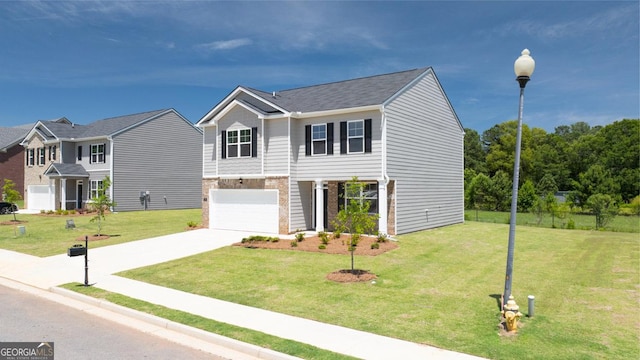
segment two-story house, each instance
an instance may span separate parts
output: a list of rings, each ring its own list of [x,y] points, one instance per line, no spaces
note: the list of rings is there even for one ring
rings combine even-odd
[[[463,149],[464,129],[431,67],[274,92],[267,92],[240,86],[234,90],[196,123],[204,132],[202,197],[203,223],[212,228],[274,233],[289,233],[299,230],[332,230],[332,222],[341,207],[350,200],[344,190],[345,183],[354,176],[366,184],[362,194],[371,204],[370,211],[379,215],[378,232],[389,234],[399,234],[464,222],[463,169]]]
[[[0,189],[4,184],[4,179],[9,179],[14,183],[16,192],[17,190],[24,199],[24,152],[20,143],[33,124],[13,127],[0,127]]]
[[[65,210],[85,208],[88,201],[96,196],[106,175],[112,180],[109,192],[112,200],[117,203],[114,211],[196,208],[200,207],[201,170],[202,154],[202,132],[173,108],[153,111],[99,120],[86,125],[75,124],[65,118],[49,121],[38,121],[23,140],[25,169],[24,173],[25,207],[32,210]]]

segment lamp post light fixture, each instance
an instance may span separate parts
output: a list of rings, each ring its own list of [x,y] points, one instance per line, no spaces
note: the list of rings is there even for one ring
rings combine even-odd
[[[531,56],[529,49],[525,49],[521,52],[521,56],[514,62],[514,70],[517,77],[516,78],[520,86],[519,108],[515,155],[513,175],[512,194],[510,217],[508,248],[506,271],[505,284],[503,296],[503,306],[506,305],[511,295],[512,285],[513,259],[514,255],[515,237],[519,177],[520,157],[521,144],[522,122],[524,95],[524,89],[532,74],[535,68],[535,62]]]

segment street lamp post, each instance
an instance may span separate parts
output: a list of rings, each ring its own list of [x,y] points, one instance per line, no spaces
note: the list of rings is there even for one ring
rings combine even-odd
[[[531,56],[529,49],[525,49],[521,52],[521,56],[514,62],[514,69],[520,88],[519,108],[515,155],[513,175],[512,195],[508,247],[505,283],[502,306],[506,304],[511,294],[512,286],[513,259],[514,255],[516,218],[517,209],[520,156],[524,94],[524,89],[532,74],[535,68],[535,62]]]

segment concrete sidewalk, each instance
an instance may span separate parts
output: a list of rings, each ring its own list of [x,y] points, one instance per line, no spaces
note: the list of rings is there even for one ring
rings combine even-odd
[[[477,357],[351,329],[241,305],[119,277],[112,274],[122,271],[159,263],[216,249],[240,241],[248,233],[203,229],[89,250],[89,282],[99,288],[156,304],[219,321],[312,345],[324,349],[364,359],[481,359]],[[51,289],[58,294],[81,298],[55,286],[66,283],[84,281],[84,256],[69,258],[66,254],[40,258],[0,249],[0,276],[42,289]],[[277,353],[265,351],[260,355],[252,345],[245,348],[253,357],[277,359]],[[282,359],[292,358],[283,354]]]

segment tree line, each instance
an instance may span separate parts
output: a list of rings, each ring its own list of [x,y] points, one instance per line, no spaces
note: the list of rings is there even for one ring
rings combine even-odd
[[[560,192],[566,196],[566,205],[573,211],[590,212],[596,214],[616,213],[620,205],[628,204],[636,214],[640,209],[640,119],[624,119],[605,126],[591,126],[584,122],[558,126],[552,134],[540,128],[531,128],[524,124],[522,128],[518,208],[519,212],[551,210],[559,205],[555,196]],[[465,208],[470,209],[508,211],[510,207],[513,169],[517,128],[517,121],[507,121],[496,125],[480,134],[472,129],[465,129],[464,154]]]

